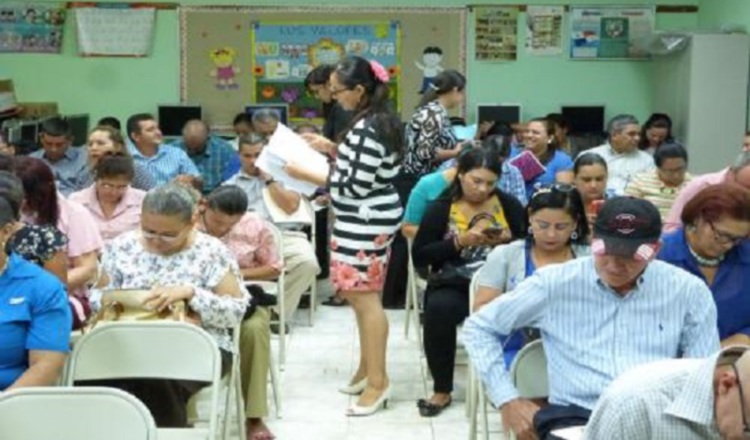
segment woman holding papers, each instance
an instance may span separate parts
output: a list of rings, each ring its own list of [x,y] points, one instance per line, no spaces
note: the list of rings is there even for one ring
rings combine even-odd
[[[386,405],[391,393],[391,385],[385,370],[385,358],[388,333],[388,322],[382,307],[379,294],[383,287],[388,258],[387,248],[399,227],[402,210],[393,181],[399,170],[398,162],[402,146],[401,123],[389,106],[389,77],[382,65],[357,57],[348,57],[337,65],[330,79],[330,93],[344,109],[354,111],[355,116],[343,141],[338,145],[319,135],[305,135],[315,149],[335,155],[335,163],[328,176],[319,174],[298,163],[287,163],[286,170],[289,175],[329,188],[335,215],[331,245],[332,254],[331,279],[334,286],[350,303],[356,315],[360,338],[360,363],[349,384],[341,389],[343,393],[355,395],[361,394],[358,400],[346,413],[351,416],[369,416]]]

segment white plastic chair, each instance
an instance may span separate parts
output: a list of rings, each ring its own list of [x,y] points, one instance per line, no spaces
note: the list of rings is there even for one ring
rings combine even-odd
[[[302,201],[310,215],[311,221],[310,226],[311,230],[310,241],[313,251],[316,251],[316,214],[311,202],[308,198],[303,196]],[[308,318],[310,327],[314,325],[314,316],[317,306],[317,276],[313,278],[310,288],[310,306],[308,310],[309,313]]]
[[[470,429],[469,440],[475,440],[477,437],[477,414],[480,409],[482,413],[483,436],[485,440],[489,439],[489,424],[483,387],[476,371],[470,361],[469,364],[468,373],[467,398],[467,414],[470,419]],[[478,278],[481,268],[473,276],[470,284],[469,295],[469,301],[470,315],[474,313],[473,308],[478,288]]]
[[[286,334],[285,301],[284,289],[285,281],[285,270],[282,269],[279,276],[276,281],[261,281],[245,280],[245,286],[254,285],[261,286],[266,293],[277,296],[277,306],[279,318],[277,322],[279,326],[279,358],[278,369],[283,370],[286,358]],[[272,231],[277,250],[282,267],[284,263],[283,250],[283,235],[279,228],[270,222],[265,222],[268,228]]]
[[[58,387],[38,387],[13,390],[0,394],[0,436],[4,439],[17,440],[64,439],[87,440],[157,440],[157,431],[154,420],[146,406],[132,395],[114,388],[94,387],[68,388]]]
[[[420,312],[418,296],[419,285],[421,280],[418,275],[415,268],[412,257],[412,248],[413,240],[407,237],[408,261],[407,284],[405,306],[406,316],[404,328],[405,339],[408,338],[411,324],[413,323],[419,346],[423,347],[421,330],[419,320],[419,312]]]
[[[203,329],[193,324],[162,321],[142,322],[124,322],[102,323],[77,341],[70,356],[66,384],[71,387],[75,381],[142,378],[152,378],[209,382],[211,393],[208,429],[198,428],[158,428],[159,439],[214,439],[218,429],[218,395],[221,371],[221,356],[215,339]]]

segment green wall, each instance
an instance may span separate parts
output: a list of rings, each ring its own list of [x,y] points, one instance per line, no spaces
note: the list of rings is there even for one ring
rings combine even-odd
[[[0,76],[14,79],[18,101],[57,101],[62,113],[91,113],[93,118],[111,114],[122,118],[139,111],[154,111],[159,103],[176,103],[179,99],[179,48],[177,15],[175,11],[159,11],[152,55],[146,59],[82,58],[76,56],[75,32],[71,19],[67,23],[63,55],[12,54],[0,55]],[[471,46],[473,32],[470,18],[467,59],[468,81],[468,111],[471,118],[476,104],[491,102],[519,102],[523,104],[524,116],[528,118],[554,111],[562,104],[606,104],[608,117],[625,111],[644,118],[651,112],[650,80],[652,63],[639,61],[571,61],[564,57],[527,57],[521,48],[518,61],[502,63],[473,62]],[[700,14],[658,14],[657,29],[696,28]],[[461,6],[467,4],[467,0],[379,0],[377,6]],[[699,4],[697,0],[586,0],[585,4]],[[228,0],[182,0],[181,4],[228,4]],[[328,0],[327,5],[373,4],[363,0]],[[703,3],[742,3],[747,0],[704,0]],[[320,5],[316,0],[295,0],[296,5]],[[545,0],[538,4],[569,4],[564,0]],[[519,4],[517,0],[495,0],[496,4]],[[519,25],[519,36],[524,28]]]
[[[744,0],[701,0],[698,18],[698,24],[701,29],[719,29],[725,25],[740,25],[746,30],[750,30],[750,1]]]

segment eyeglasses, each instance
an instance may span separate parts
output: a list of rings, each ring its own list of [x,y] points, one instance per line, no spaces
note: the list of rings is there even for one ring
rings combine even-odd
[[[97,181],[97,186],[101,189],[108,190],[123,191],[127,190],[129,185],[118,185],[100,181]]]
[[[158,240],[162,241],[166,243],[174,243],[178,241],[183,233],[182,231],[176,235],[168,235],[155,233],[151,232],[141,229],[141,233],[144,239],[149,240]]]
[[[535,184],[535,192],[532,196],[532,199],[540,195],[541,194],[550,193],[554,191],[566,194],[572,193],[576,188],[575,186],[568,184],[556,183],[551,185],[546,186],[542,186],[538,184]]]
[[[335,89],[331,88],[330,91],[331,96],[334,97],[335,97],[341,93],[347,91],[352,90],[348,88]]]
[[[741,237],[735,236],[726,232],[718,230],[712,222],[707,222],[712,230],[714,235],[714,239],[717,243],[725,245],[728,244],[737,245],[748,237]]]
[[[742,416],[743,426],[743,434],[745,438],[750,438],[750,427],[748,424],[745,410],[745,406],[744,395],[739,373],[736,362],[731,365],[736,377],[736,381],[739,393],[740,403],[740,408]]]

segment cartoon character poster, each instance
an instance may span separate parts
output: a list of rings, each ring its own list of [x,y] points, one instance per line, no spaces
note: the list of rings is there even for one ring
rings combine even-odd
[[[0,53],[60,53],[62,44],[63,28],[66,15],[65,4],[37,3],[10,3],[0,5]]]
[[[252,74],[253,78],[252,99],[253,103],[285,104],[289,106],[289,117],[293,120],[322,118],[320,102],[304,89],[304,79],[313,68],[321,64],[335,64],[347,55],[357,55],[380,62],[390,73],[391,98],[395,108],[399,109],[400,59],[400,27],[398,22],[336,24],[324,23],[302,24],[255,22],[252,26]]]

